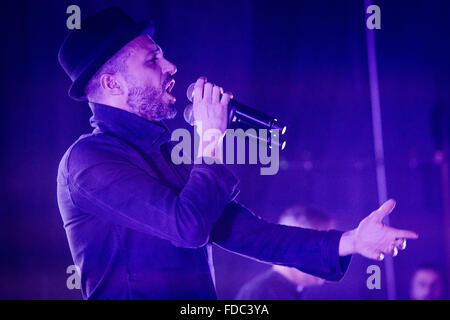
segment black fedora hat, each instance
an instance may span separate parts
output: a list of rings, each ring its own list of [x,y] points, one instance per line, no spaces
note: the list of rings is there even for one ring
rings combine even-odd
[[[142,34],[148,34],[153,38],[154,28],[152,21],[146,21],[141,23],[137,23],[118,7],[111,7],[100,11],[82,21],[81,25],[81,29],[74,29],[67,35],[60,48],[58,55],[58,59],[60,64],[73,82],[68,93],[71,98],[80,101],[86,100],[84,93],[84,88],[93,75],[113,56],[126,44]]]

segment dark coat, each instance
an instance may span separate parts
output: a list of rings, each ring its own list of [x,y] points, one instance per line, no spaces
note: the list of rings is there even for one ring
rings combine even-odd
[[[82,294],[85,299],[216,299],[211,251],[211,244],[216,244],[228,250],[262,261],[296,267],[306,272],[331,280],[340,280],[348,266],[351,257],[340,258],[337,254],[342,231],[316,231],[277,225],[266,222],[235,201],[238,181],[225,165],[215,164],[174,165],[169,156],[174,143],[170,141],[170,133],[163,123],[148,121],[134,114],[109,106],[92,104],[93,114],[91,125],[95,128],[91,134],[82,135],[64,154],[59,167],[57,182],[58,203],[74,261],[81,271]]]

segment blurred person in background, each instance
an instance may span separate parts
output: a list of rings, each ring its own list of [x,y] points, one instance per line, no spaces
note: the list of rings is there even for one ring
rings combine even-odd
[[[444,299],[444,278],[442,272],[436,267],[432,265],[422,265],[416,269],[413,276],[411,280],[410,292],[410,296],[411,300],[440,300]]]
[[[325,281],[324,279],[305,273],[295,268],[278,265],[273,265],[270,269],[258,275],[248,282],[241,288],[236,297],[237,300],[300,300],[304,298],[305,291],[308,287],[321,286]],[[335,228],[335,222],[325,213],[315,208],[309,207],[293,206],[285,211],[279,218],[279,224],[296,227],[325,231]]]

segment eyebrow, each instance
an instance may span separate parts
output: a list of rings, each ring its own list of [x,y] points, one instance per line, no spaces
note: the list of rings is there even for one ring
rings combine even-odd
[[[154,55],[159,53],[163,54],[163,51],[158,45],[157,48],[148,51],[147,56],[149,56]]]

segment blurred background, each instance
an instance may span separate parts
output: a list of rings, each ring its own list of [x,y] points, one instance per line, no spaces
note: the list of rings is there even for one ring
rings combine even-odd
[[[70,81],[57,62],[57,52],[66,32],[66,8],[74,3],[80,7],[82,18],[111,5],[118,5],[137,21],[153,18],[156,26],[155,40],[163,48],[166,57],[178,67],[174,92],[179,112],[175,120],[167,123],[170,128],[187,127],[182,117],[182,111],[186,104],[185,89],[201,74],[232,92],[237,100],[276,116],[287,123],[287,148],[281,153],[280,170],[276,176],[260,176],[258,166],[234,165],[233,169],[241,180],[239,201],[267,220],[275,222],[285,209],[293,205],[314,206],[328,213],[341,231],[353,228],[378,205],[378,199],[366,37],[366,7],[363,0],[319,1],[199,1],[187,0],[105,1],[43,1],[2,1],[0,23],[2,38],[1,62],[0,173],[0,299],[81,299],[80,290],[68,290],[66,268],[73,264],[56,201],[56,182],[57,166],[65,150],[82,134],[91,131],[88,121],[91,113],[87,103],[74,102],[66,95]],[[392,225],[417,231],[421,239],[408,242],[407,250],[394,259],[396,299],[408,299],[411,279],[416,268],[423,264],[433,264],[443,271],[446,285],[450,264],[449,221],[445,215],[449,194],[448,158],[450,91],[450,2],[446,0],[373,1],[381,10],[381,29],[375,31],[387,188],[388,195],[398,201],[390,220]],[[309,289],[307,299],[387,299],[386,265],[355,256],[343,281]],[[270,266],[215,248],[217,292],[220,299],[233,299],[243,284]],[[381,267],[381,290],[368,290],[366,268],[374,264]]]

